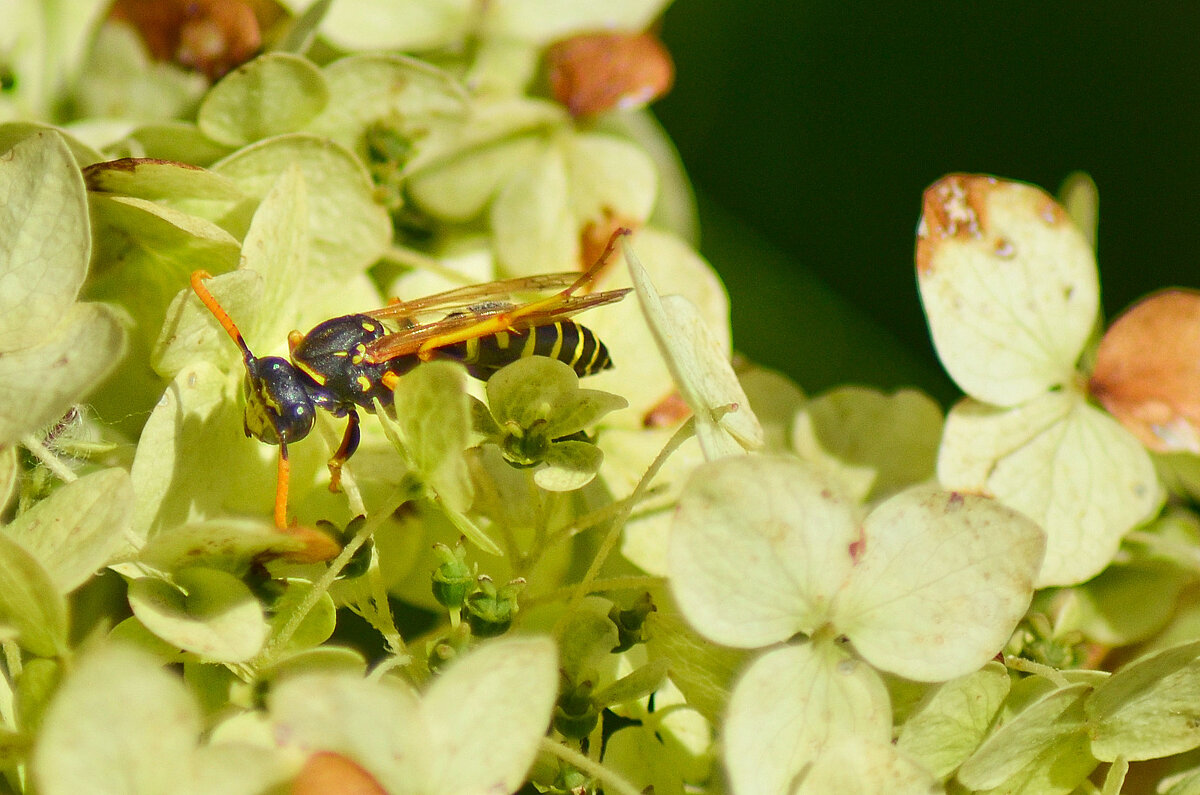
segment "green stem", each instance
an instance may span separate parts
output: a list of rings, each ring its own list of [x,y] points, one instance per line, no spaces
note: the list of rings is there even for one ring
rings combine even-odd
[[[250,665],[256,670],[260,670],[272,661],[290,640],[307,616],[333,584],[341,571],[380,525],[401,505],[414,497],[415,486],[411,481],[406,481],[371,519],[367,521],[330,564],[324,574],[314,582],[313,586],[289,617],[278,633],[273,636]]]
[[[79,477],[49,449],[45,446],[41,440],[31,434],[27,434],[21,438],[21,444],[57,477],[65,483],[72,483]]]
[[[583,754],[547,738],[542,738],[540,745],[540,749],[547,754],[561,759],[592,778],[604,783],[605,791],[620,795],[641,795],[640,791],[632,784],[615,772],[592,760]]]
[[[694,434],[694,419],[688,419],[669,440],[653,461],[629,497],[621,503],[621,509],[614,518],[607,534],[583,578],[576,587],[567,608],[555,624],[553,636],[560,636],[569,619],[589,592],[607,558],[619,539],[634,505],[641,500],[642,496],[667,460],[675,450]]]

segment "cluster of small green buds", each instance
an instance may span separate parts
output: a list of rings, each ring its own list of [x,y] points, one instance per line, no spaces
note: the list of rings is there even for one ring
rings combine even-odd
[[[1031,612],[1021,623],[1014,632],[1005,651],[1025,659],[1061,670],[1081,667],[1086,661],[1085,637],[1080,630],[1057,631],[1047,616],[1039,612]]]
[[[644,623],[649,614],[657,610],[650,594],[646,591],[626,610],[614,604],[608,615],[609,619],[616,625],[618,633],[618,644],[612,649],[612,653],[621,653],[646,640]]]
[[[441,543],[434,544],[434,551],[443,561],[432,573],[432,588],[433,594],[438,603],[450,610],[459,611],[475,585],[475,575],[465,561],[466,551],[464,540],[462,537],[453,549]]]
[[[465,602],[466,614],[466,621],[474,636],[481,638],[495,637],[504,633],[509,629],[519,608],[517,598],[524,589],[527,582],[522,578],[515,579],[502,586],[497,587],[489,577],[482,575],[477,578],[478,589],[467,597]]]

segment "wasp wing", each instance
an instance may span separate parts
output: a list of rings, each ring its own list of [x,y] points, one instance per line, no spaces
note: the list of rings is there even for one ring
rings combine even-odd
[[[514,298],[517,294],[567,289],[581,278],[580,272],[564,272],[514,278],[467,286],[408,301],[397,301],[385,307],[364,313],[381,320],[414,320],[434,312],[445,314],[458,310],[474,311],[477,306],[498,305],[514,306],[518,303]]]
[[[482,337],[508,330],[522,330],[551,324],[592,308],[620,301],[630,292],[631,287],[580,296],[562,296],[551,305],[542,306],[522,315],[522,306],[500,301],[485,303],[466,304],[464,311],[429,323],[415,325],[381,337],[366,346],[366,359],[377,363],[457,343],[466,339]],[[527,282],[525,278],[509,282]],[[568,274],[575,280],[579,274]],[[367,313],[379,318],[378,313]]]

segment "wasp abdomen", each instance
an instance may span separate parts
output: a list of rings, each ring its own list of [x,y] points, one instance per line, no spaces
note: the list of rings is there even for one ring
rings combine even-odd
[[[580,376],[591,375],[613,366],[608,350],[591,330],[572,321],[564,320],[532,328],[498,333],[470,340],[440,349],[439,354],[464,362],[472,376],[485,380],[501,368],[519,359],[531,356],[544,356],[556,359],[570,366]]]

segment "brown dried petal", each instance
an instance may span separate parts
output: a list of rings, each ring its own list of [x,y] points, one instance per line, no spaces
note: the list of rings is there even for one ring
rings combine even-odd
[[[1126,311],[1108,329],[1097,352],[1096,363],[1089,383],[1091,394],[1119,421],[1154,452],[1200,452],[1200,291],[1170,289],[1147,297]]]
[[[626,110],[640,108],[666,94],[673,84],[674,68],[672,58],[662,43],[651,33],[597,33],[577,36],[552,45],[546,53],[551,92],[575,117],[595,115],[614,109]]]

